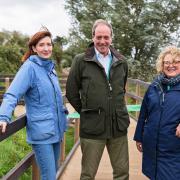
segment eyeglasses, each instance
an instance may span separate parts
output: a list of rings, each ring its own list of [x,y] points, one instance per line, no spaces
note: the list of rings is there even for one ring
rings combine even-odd
[[[171,65],[171,64],[175,66],[180,65],[180,60],[178,61],[172,61],[174,62],[170,61],[163,61],[163,64],[167,66]]]

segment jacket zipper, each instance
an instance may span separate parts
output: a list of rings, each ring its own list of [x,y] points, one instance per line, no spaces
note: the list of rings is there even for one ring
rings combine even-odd
[[[102,68],[104,76],[106,80],[108,87],[109,92],[108,93],[108,116],[109,114],[108,118],[110,121],[109,120],[110,124],[109,133],[110,139],[112,136],[112,121],[111,114],[112,114],[111,110],[111,106],[110,106],[112,98],[112,87],[110,79],[111,79],[111,75],[110,72],[111,68],[110,66],[109,73],[109,80],[107,76],[104,68]]]
[[[163,112],[162,106],[164,102],[165,98],[165,94],[162,87],[159,83],[155,83],[157,84],[159,88],[162,93],[162,99],[159,95],[160,101],[160,108],[161,110],[160,115],[160,119],[158,125],[158,130],[160,127],[160,123],[162,119],[162,110]],[[157,149],[158,151],[159,137],[159,129],[157,132],[157,138],[156,151],[156,156],[155,171],[155,178],[156,180],[157,172],[157,158],[158,154],[157,153],[158,153]]]
[[[58,118],[58,122],[57,122],[59,127],[59,112],[58,112],[58,104],[57,104],[56,90],[55,90],[54,84],[53,84],[53,80],[51,79],[51,73],[47,75],[48,75],[54,90],[54,98],[55,98],[56,110],[57,111],[57,118]],[[60,128],[60,127],[59,128]]]
[[[112,127],[113,129],[112,124],[112,120],[111,113],[112,115],[110,103],[112,100],[112,92],[113,88],[112,90],[111,79],[110,81],[111,77],[111,72],[110,74],[112,66],[114,63],[111,63],[111,65],[109,69],[109,80],[106,74],[105,70],[102,65],[98,62],[94,61],[98,66],[102,68],[102,71],[107,83],[109,92],[108,93],[108,109],[109,113],[108,111],[109,116],[108,117],[110,121],[110,125],[109,134],[110,132],[109,136],[112,137]]]

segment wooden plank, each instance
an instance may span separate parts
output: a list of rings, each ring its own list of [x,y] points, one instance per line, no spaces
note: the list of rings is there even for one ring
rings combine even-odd
[[[0,78],[0,82],[3,83],[5,82],[5,78]]]
[[[32,180],[40,180],[40,173],[39,168],[36,162],[36,160],[37,159],[33,158],[32,165]]]
[[[137,79],[134,79],[128,78],[128,80],[127,80],[129,84],[139,84],[139,85],[144,87],[147,88],[149,88],[147,87],[151,84],[149,82],[145,82],[141,80]]]
[[[18,103],[18,105],[25,105],[24,99],[21,99]],[[2,103],[4,94],[0,94],[0,105]]]
[[[131,119],[130,128],[129,126],[128,133],[128,138],[129,150],[130,158],[129,156],[130,164],[130,172],[129,170],[130,175],[129,179],[132,180],[136,180],[134,179],[141,180],[148,180],[142,173],[141,171],[142,155],[141,153],[137,151],[135,143],[135,141],[133,141],[134,131],[135,131],[136,123],[133,119]],[[69,162],[69,163],[62,174],[59,178],[59,180],[78,180],[80,179],[81,165],[81,159],[82,155],[81,152],[80,147],[78,147],[75,153]],[[108,180],[113,179],[112,174],[112,169],[108,154],[106,148],[105,148],[102,159],[101,159],[100,163],[96,176],[95,180]]]
[[[133,140],[135,129],[137,124],[135,120],[134,122],[134,119],[131,119],[129,128],[128,129],[128,137],[129,153],[129,160],[130,164],[129,162],[130,170],[129,168],[130,175],[129,179],[132,180],[148,180],[148,178],[143,175],[142,172],[142,153],[141,153],[137,150],[135,141]]]
[[[132,93],[126,92],[126,96],[127,96],[133,99],[141,101],[143,100],[143,97],[138,96],[134,93]]]
[[[60,78],[59,80],[60,84],[66,84],[67,80],[68,79],[62,79]]]
[[[32,165],[32,162],[34,158],[34,152],[29,153],[24,159],[23,159],[12,169],[1,179],[3,180],[18,180],[21,175]]]
[[[0,78],[4,78],[9,77],[10,78],[14,78],[15,75],[13,74],[0,74]]]
[[[8,123],[6,131],[7,132],[3,133],[0,131],[0,142],[5,139],[9,137],[11,135],[15,133],[21,129],[25,127],[26,123],[26,117],[27,116],[24,115],[20,116],[17,120],[13,121],[9,124]]]
[[[56,177],[57,179],[60,178],[63,173],[65,169],[69,163],[71,159],[75,153],[78,147],[79,147],[80,141],[78,140],[71,150],[70,152],[63,163],[60,167],[57,173]]]
[[[67,80],[68,74],[63,74],[65,73],[61,74],[60,73],[60,78],[66,78]]]
[[[0,86],[0,91],[5,91],[5,87],[4,86]]]

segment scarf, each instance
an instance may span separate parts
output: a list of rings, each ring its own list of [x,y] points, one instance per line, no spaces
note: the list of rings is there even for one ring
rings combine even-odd
[[[180,83],[180,74],[176,76],[171,78],[167,78],[167,76],[163,73],[158,76],[158,80],[159,80],[161,84],[169,86],[173,86],[179,83]]]

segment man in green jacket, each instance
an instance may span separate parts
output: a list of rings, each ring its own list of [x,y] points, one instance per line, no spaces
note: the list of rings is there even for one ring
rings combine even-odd
[[[105,146],[106,146],[110,159],[113,170],[113,180],[129,180],[129,158],[128,153],[127,130],[129,123],[129,118],[124,98],[125,92],[125,87],[127,79],[128,68],[127,63],[122,55],[115,50],[111,45],[113,32],[112,27],[107,21],[100,19],[95,21],[92,30],[92,38],[93,42],[85,52],[76,56],[72,64],[66,87],[66,96],[71,104],[80,115],[80,139],[82,154],[82,163],[81,180],[94,180]]]

